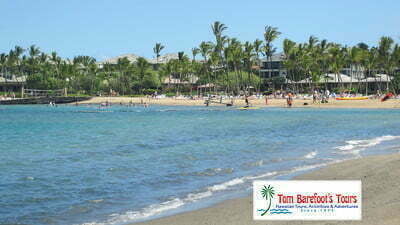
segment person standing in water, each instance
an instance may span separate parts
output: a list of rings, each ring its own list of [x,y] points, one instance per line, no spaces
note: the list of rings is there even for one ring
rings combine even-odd
[[[249,107],[249,100],[247,95],[245,95],[245,99],[246,107]]]

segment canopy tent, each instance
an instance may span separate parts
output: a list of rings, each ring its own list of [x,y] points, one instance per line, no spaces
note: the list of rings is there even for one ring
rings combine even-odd
[[[347,75],[343,74],[338,74],[330,73],[328,74],[323,74],[321,77],[320,82],[333,83],[354,83],[358,82],[358,80]]]

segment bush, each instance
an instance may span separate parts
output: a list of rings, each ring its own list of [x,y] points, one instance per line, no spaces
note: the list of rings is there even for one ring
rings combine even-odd
[[[158,91],[157,89],[143,89],[142,93],[145,95],[151,95],[155,93],[155,92],[159,92]]]

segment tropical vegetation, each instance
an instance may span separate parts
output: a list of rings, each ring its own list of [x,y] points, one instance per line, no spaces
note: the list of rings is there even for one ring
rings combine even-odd
[[[98,63],[95,58],[88,56],[77,56],[71,59],[63,59],[55,52],[46,53],[41,51],[39,47],[33,45],[26,49],[17,45],[7,53],[0,53],[0,75],[4,77],[11,76],[27,76],[27,88],[40,89],[58,89],[67,88],[69,93],[90,95],[118,93],[119,95],[150,94],[156,92],[173,93],[177,95],[184,93],[191,94],[199,90],[203,93],[210,93],[223,92],[227,94],[237,94],[253,92],[260,92],[285,87],[297,92],[326,86],[326,73],[335,74],[340,81],[340,73],[345,68],[350,68],[350,77],[358,81],[350,86],[360,92],[369,92],[368,83],[363,84],[362,78],[374,77],[378,74],[386,74],[394,78],[387,87],[378,87],[383,90],[389,89],[393,91],[398,91],[400,87],[400,46],[390,37],[382,37],[377,46],[369,46],[362,42],[354,46],[346,46],[311,36],[307,43],[297,43],[288,39],[283,39],[283,64],[286,69],[286,78],[272,74],[270,69],[267,73],[261,69],[272,64],[272,58],[278,49],[274,46],[281,33],[276,27],[266,26],[263,35],[263,40],[259,39],[252,41],[241,41],[234,37],[229,37],[226,33],[229,27],[218,21],[210,25],[215,40],[201,42],[198,46],[193,48],[189,55],[183,52],[179,52],[176,58],[160,63],[161,52],[166,48],[162,43],[156,43],[153,50],[157,63],[149,63],[146,59],[141,57],[133,62],[125,58],[118,58],[117,63]],[[302,80],[307,80],[309,84],[301,86],[297,83]]]

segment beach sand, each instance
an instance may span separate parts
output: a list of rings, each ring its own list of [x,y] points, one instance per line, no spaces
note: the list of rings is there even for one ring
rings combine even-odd
[[[379,99],[357,100],[341,100],[330,99],[328,103],[320,104],[322,103],[313,104],[311,100],[294,99],[293,107],[318,108],[400,108],[400,99],[391,99],[382,103]],[[92,99],[85,101],[79,102],[79,104],[99,104],[107,101],[113,104],[128,104],[131,102],[136,104],[141,103],[141,101],[145,102],[149,104],[167,105],[172,106],[176,105],[197,106],[205,106],[204,100],[199,100],[179,99],[169,98],[157,99],[142,97],[144,98],[118,97],[93,97]],[[250,104],[254,106],[265,107],[287,107],[285,99],[268,99],[268,105],[265,104],[265,99],[250,99]],[[234,103],[234,107],[241,107],[245,105],[244,100],[242,99],[237,99]],[[209,106],[220,106],[222,105],[213,103]],[[225,99],[223,102],[228,103]],[[309,105],[304,105],[305,102]]]
[[[400,154],[372,156],[359,159],[344,161],[297,177],[294,179],[307,180],[362,180],[363,197],[362,214],[362,221],[291,221],[287,222],[269,221],[252,221],[252,197],[240,198],[226,201],[214,206],[207,208],[141,223],[137,223],[134,225],[165,225],[169,224],[180,225],[235,225],[258,224],[262,225],[301,224],[319,224],[323,225],[346,224],[387,225],[399,225],[400,223]]]

